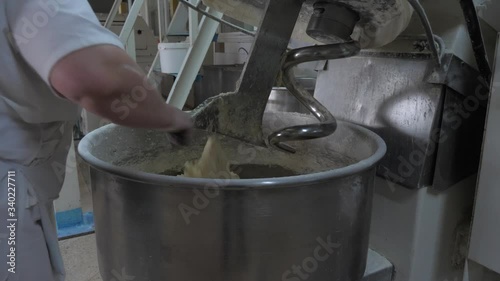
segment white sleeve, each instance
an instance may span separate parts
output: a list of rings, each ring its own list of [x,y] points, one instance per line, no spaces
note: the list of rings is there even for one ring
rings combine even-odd
[[[49,76],[54,65],[61,59],[72,52],[88,47],[97,45],[110,44],[123,49],[123,45],[116,35],[102,26],[94,13],[87,0],[16,0],[17,7],[9,15],[9,20],[13,35],[20,52],[25,59],[50,87]]]

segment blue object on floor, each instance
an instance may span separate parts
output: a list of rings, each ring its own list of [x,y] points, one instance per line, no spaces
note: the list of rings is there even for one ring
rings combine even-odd
[[[84,214],[81,208],[56,213],[57,228],[58,234],[59,239],[70,237],[77,236],[89,233],[94,232],[94,224],[93,213],[89,212]]]

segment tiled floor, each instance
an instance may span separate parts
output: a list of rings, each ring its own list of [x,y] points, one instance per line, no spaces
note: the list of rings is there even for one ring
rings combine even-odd
[[[102,281],[99,272],[97,261],[97,257],[95,235],[93,234],[84,236],[61,241],[60,242],[60,246],[64,261],[67,275],[66,281]]]

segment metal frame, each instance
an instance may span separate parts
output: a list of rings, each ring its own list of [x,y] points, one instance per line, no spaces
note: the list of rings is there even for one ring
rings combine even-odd
[[[202,19],[196,39],[191,41],[192,43],[182,67],[178,74],[166,103],[168,103],[178,108],[182,109],[189,95],[190,91],[207,53],[211,43],[219,25],[218,22],[204,16]],[[207,7],[207,12],[213,16],[218,18],[222,18],[223,14]]]
[[[122,30],[119,37],[123,44],[126,44],[132,32],[135,23],[141,9],[144,3],[144,0],[135,0],[131,8],[130,7],[129,13],[125,22]]]
[[[120,5],[123,2],[120,0],[115,0],[115,1],[108,16],[104,25],[105,28],[110,29],[118,12]]]

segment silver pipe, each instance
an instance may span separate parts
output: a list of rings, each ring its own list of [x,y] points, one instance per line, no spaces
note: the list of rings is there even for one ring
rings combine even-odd
[[[283,64],[283,70],[284,74],[283,81],[290,93],[296,97],[321,123],[311,124],[288,127],[273,133],[268,137],[269,144],[275,147],[288,152],[294,153],[295,149],[283,143],[284,142],[319,138],[328,136],[335,132],[337,126],[337,122],[334,116],[318,101],[307,91],[296,82],[293,72],[294,67],[299,64],[312,61],[328,60],[344,58],[353,56],[359,53],[360,49],[359,42],[351,42],[307,47],[293,50],[288,53]]]

